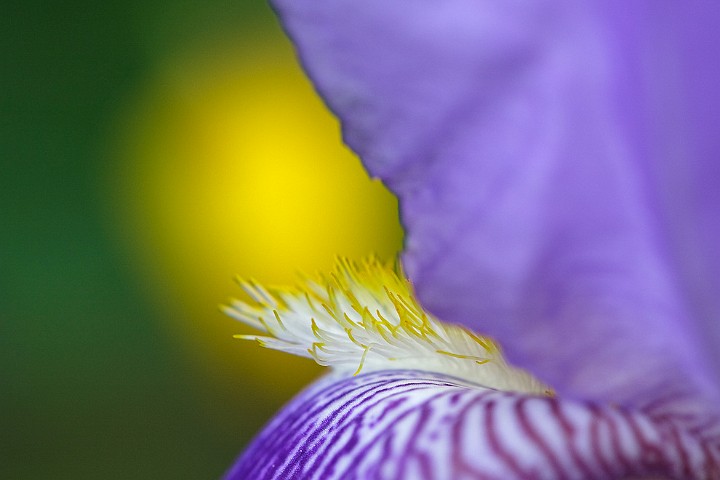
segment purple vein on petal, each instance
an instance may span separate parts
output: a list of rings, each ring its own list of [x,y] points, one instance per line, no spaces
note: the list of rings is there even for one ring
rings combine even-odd
[[[309,390],[283,410],[246,452],[228,474],[227,479],[309,479],[398,478],[403,474],[412,478],[495,479],[604,479],[635,475],[664,475],[674,478],[717,479],[720,454],[716,446],[702,444],[679,426],[667,421],[658,424],[641,412],[544,397],[528,396],[490,390],[448,377],[418,371],[387,371],[369,373],[350,378],[321,380],[321,387]],[[311,451],[300,448],[313,438]]]
[[[538,431],[532,423],[530,416],[527,410],[527,402],[533,400],[530,398],[522,398],[515,403],[515,413],[522,429],[523,433],[536,444],[543,454],[548,460],[552,471],[557,473],[560,476],[565,469],[560,463],[560,461],[547,442],[546,438],[550,440],[553,436],[549,435],[545,438]]]
[[[351,437],[347,439],[342,450],[338,451],[336,455],[337,461],[342,456],[348,455],[358,443],[357,425],[367,411],[374,409],[394,394],[395,386],[372,389],[372,400],[368,399],[356,399],[343,410],[343,415],[337,418],[331,413],[326,422],[344,426],[336,429],[333,433],[341,439],[342,435],[347,431],[352,431]],[[312,475],[321,467],[329,474],[333,473],[335,462],[331,460],[328,464],[322,465],[313,465],[304,471],[303,474]],[[412,387],[402,390],[407,393],[422,389],[423,386],[434,385],[431,383],[414,383],[412,384],[402,384],[396,386],[402,389],[406,387]],[[382,397],[379,399],[375,399],[376,396],[381,396],[387,393],[391,393],[389,397]],[[383,412],[387,414],[392,413],[387,407],[383,407]],[[325,455],[318,455],[318,463],[322,460]],[[311,454],[320,453],[312,450]],[[351,422],[346,421],[350,418],[352,418]]]

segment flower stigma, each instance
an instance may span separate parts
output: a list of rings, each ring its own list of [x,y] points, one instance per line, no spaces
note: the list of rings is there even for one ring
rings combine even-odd
[[[508,364],[503,357],[499,345],[490,338],[476,334],[466,328],[442,322],[423,310],[416,299],[411,285],[404,275],[399,261],[383,262],[374,256],[359,262],[339,258],[333,272],[315,277],[301,276],[301,281],[296,287],[265,287],[252,280],[238,279],[238,283],[250,297],[250,301],[233,300],[229,306],[221,307],[226,314],[266,334],[234,335],[237,339],[255,340],[262,346],[313,359],[320,365],[329,366],[339,374],[356,375],[362,372],[405,369],[420,370],[452,376],[492,389],[552,396],[552,390],[527,372]]]

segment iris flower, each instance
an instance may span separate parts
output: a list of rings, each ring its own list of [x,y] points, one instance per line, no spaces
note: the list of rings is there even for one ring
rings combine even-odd
[[[641,478],[720,479],[720,221],[720,36],[720,3],[664,0],[538,0],[275,0],[274,6],[319,94],[340,120],[345,142],[358,154],[371,175],[380,178],[398,197],[407,240],[400,270],[371,259],[363,263],[341,262],[334,274],[307,280],[297,289],[275,290],[245,283],[255,302],[233,304],[228,312],[268,333],[254,338],[270,347],[312,357],[332,370],[284,408],[258,436],[227,474],[228,479],[584,479]]]

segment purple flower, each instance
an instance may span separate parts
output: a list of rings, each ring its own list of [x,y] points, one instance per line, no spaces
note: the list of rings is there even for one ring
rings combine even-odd
[[[719,3],[663,0],[536,1],[498,0],[275,0],[275,6],[321,96],[340,119],[346,143],[358,153],[371,174],[382,179],[399,198],[407,239],[403,262],[423,307],[440,319],[495,338],[503,348],[506,358],[555,390],[555,397],[483,388],[467,378],[452,378],[447,370],[377,369],[355,376],[340,368],[302,394],[280,413],[238,461],[227,478],[323,478],[574,479],[661,475],[671,478],[720,479],[720,253],[720,106]],[[356,342],[365,358],[375,354],[369,344]],[[273,299],[256,290],[261,303],[272,310]],[[278,315],[278,326],[259,325],[267,330],[285,329]],[[333,333],[317,327],[316,336]]]

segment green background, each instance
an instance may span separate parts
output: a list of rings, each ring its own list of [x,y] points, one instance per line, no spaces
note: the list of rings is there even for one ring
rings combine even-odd
[[[230,395],[193,371],[178,346],[161,327],[162,305],[139,286],[129,252],[121,247],[106,206],[107,196],[103,179],[109,164],[108,145],[116,115],[165,58],[219,34],[236,36],[239,42],[252,42],[258,31],[281,36],[270,8],[262,1],[197,0],[168,2],[123,1],[3,2],[0,14],[0,414],[0,479],[217,478],[231,463],[248,439],[285,399],[254,404],[252,395],[244,394],[247,404],[237,406],[238,395]]]

